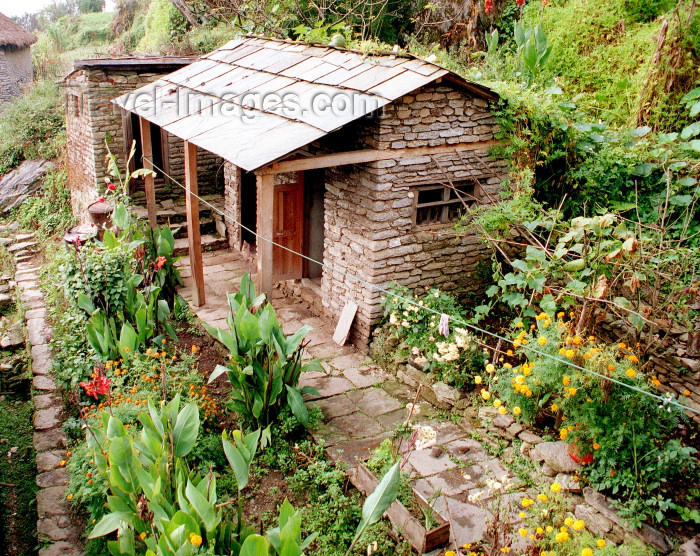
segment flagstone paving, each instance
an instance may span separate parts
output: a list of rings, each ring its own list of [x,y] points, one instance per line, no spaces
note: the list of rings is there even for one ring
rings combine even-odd
[[[282,296],[276,289],[271,300],[286,333],[293,333],[306,323],[314,328],[309,334],[308,354],[323,361],[325,372],[308,373],[302,376],[299,384],[311,386],[318,391],[318,396],[307,396],[309,403],[317,406],[323,411],[323,420],[311,433],[317,441],[323,442],[329,457],[345,464],[350,471],[360,461],[366,461],[383,440],[391,437],[397,426],[406,422],[408,415],[407,405],[415,399],[416,391],[397,381],[352,346],[339,346],[332,341],[333,325],[314,315],[302,303]],[[429,449],[415,450],[409,454],[404,470],[415,478],[416,491],[426,500],[434,499],[434,509],[446,520],[451,521],[453,541],[460,545],[477,541],[483,537],[489,512],[481,507],[468,502],[468,495],[485,490],[486,480],[490,478],[501,481],[509,477],[517,483],[517,479],[478,443],[472,439],[468,428],[436,419],[434,409],[421,400],[419,414],[413,416],[410,423],[431,426],[436,432],[435,445]],[[241,276],[251,266],[233,251],[203,253],[206,302],[204,307],[191,307],[201,320],[214,327],[224,327],[228,311],[226,294],[237,291]],[[186,267],[183,273],[185,285],[179,292],[191,303],[192,283]],[[189,264],[185,257],[179,264]]]

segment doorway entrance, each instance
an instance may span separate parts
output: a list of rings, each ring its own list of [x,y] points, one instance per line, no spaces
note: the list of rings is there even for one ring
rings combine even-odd
[[[303,278],[304,259],[295,253],[303,253],[304,245],[305,216],[304,211],[304,172],[298,172],[296,182],[274,185],[273,239],[277,245],[273,245],[273,256],[274,280],[279,281]]]

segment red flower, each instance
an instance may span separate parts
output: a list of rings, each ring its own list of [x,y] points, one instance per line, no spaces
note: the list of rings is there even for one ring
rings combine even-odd
[[[490,14],[493,10],[493,0],[485,0],[484,7],[485,12],[486,14]]]
[[[79,235],[74,238],[73,243],[74,244],[76,248],[80,248],[82,244],[82,242],[81,238]]]
[[[98,202],[105,202],[105,198],[104,197],[100,197],[98,200]]]
[[[160,269],[164,266],[167,261],[166,257],[163,256],[159,256],[155,263],[155,267],[156,269]]]
[[[111,381],[103,375],[100,369],[95,369],[94,378],[89,382],[80,382],[80,386],[84,389],[87,395],[96,399],[97,400],[99,396],[108,394]]]
[[[107,185],[107,189],[110,191],[114,191],[116,190],[116,186],[114,184],[110,183]]]
[[[527,0],[516,0],[516,5],[520,7],[524,5],[525,5],[526,1]]]
[[[550,0],[542,0],[542,6],[544,6],[548,5],[549,1]]]

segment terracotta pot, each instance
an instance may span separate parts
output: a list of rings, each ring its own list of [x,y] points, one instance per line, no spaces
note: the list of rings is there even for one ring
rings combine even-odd
[[[103,200],[99,200],[87,206],[91,222],[95,225],[97,239],[102,241],[104,234],[104,230],[112,225],[111,218],[114,208],[110,202]]]

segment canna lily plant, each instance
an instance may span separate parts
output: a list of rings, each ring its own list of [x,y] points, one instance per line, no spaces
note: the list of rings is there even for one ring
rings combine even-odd
[[[265,294],[258,295],[249,275],[245,274],[241,280],[241,292],[229,295],[230,313],[227,320],[229,330],[217,329],[206,326],[208,332],[224,344],[230,350],[230,362],[229,367],[218,365],[210,376],[209,383],[225,373],[232,387],[229,407],[240,414],[246,423],[253,429],[267,427],[274,422],[282,409],[288,406],[299,423],[305,426],[308,422],[308,412],[303,399],[303,394],[319,394],[311,387],[298,388],[299,379],[302,372],[322,370],[318,360],[302,363],[304,337],[312,328],[303,325],[293,336],[286,337],[271,304],[266,302]]]

